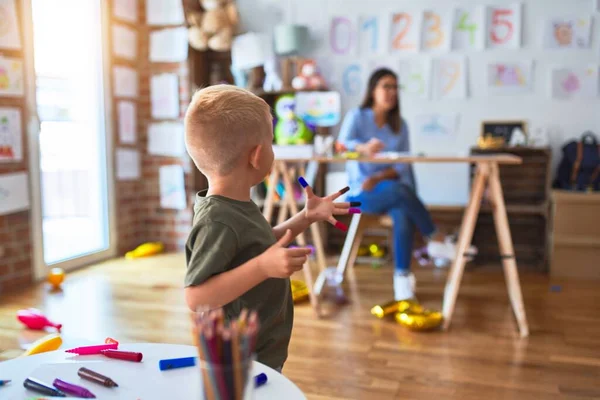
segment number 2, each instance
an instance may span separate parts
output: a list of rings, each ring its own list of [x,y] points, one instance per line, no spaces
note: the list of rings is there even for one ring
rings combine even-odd
[[[497,9],[493,11],[492,20],[492,25],[491,38],[494,43],[499,44],[506,43],[511,39],[513,34],[514,28],[512,21],[505,19],[501,17],[509,17],[513,15],[513,11],[509,9]],[[498,27],[506,27],[506,34],[503,36],[499,36],[497,32]]]
[[[393,40],[393,48],[398,50],[403,49],[414,49],[416,44],[408,43],[402,43],[403,40],[408,33],[412,25],[412,16],[406,13],[399,13],[393,15],[393,25],[399,26],[404,19],[406,22],[404,26],[396,35]]]
[[[470,41],[471,45],[475,45],[475,34],[477,30],[477,25],[473,23],[469,24],[468,23],[469,17],[469,13],[467,12],[463,12],[459,21],[457,28],[458,30],[468,32],[469,34]]]
[[[439,15],[435,13],[431,12],[426,12],[424,17],[428,20],[433,20],[433,25],[429,27],[428,32],[435,33],[435,38],[427,41],[426,43],[426,47],[431,48],[435,48],[439,47],[442,43],[444,39],[444,34],[441,29],[441,19]]]

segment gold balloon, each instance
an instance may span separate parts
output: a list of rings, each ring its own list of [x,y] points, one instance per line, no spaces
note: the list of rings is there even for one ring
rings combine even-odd
[[[291,280],[292,295],[293,301],[294,303],[298,303],[304,301],[308,299],[309,295],[308,289],[306,285],[303,281],[295,280]]]
[[[438,311],[428,310],[418,305],[402,312],[396,313],[395,318],[398,323],[411,330],[420,331],[432,330],[440,326],[443,320],[442,313]]]
[[[405,311],[417,304],[413,301],[409,300],[403,300],[401,301],[391,301],[382,305],[378,305],[374,306],[371,310],[371,314],[381,319],[391,314]]]

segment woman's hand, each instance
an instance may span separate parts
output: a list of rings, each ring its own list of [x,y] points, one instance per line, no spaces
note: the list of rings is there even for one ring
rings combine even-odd
[[[369,141],[356,147],[356,150],[360,153],[366,156],[371,157],[384,149],[385,145],[382,141],[376,138],[371,138]]]
[[[364,181],[362,185],[362,189],[365,191],[372,191],[379,182],[379,180],[375,177],[369,177]]]

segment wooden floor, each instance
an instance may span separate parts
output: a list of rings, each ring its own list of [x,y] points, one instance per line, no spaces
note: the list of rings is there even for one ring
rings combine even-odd
[[[353,303],[338,310],[326,319],[316,320],[307,304],[297,305],[290,357],[283,371],[312,399],[572,399],[600,398],[600,281],[553,281],[539,273],[522,273],[521,278],[531,334],[528,339],[519,339],[508,301],[501,269],[492,267],[467,271],[459,297],[451,332],[413,333],[390,321],[379,321],[369,315],[370,306],[392,298],[391,267],[375,269],[365,266],[356,268],[356,286],[346,288]],[[0,358],[7,359],[19,355],[24,347],[40,334],[23,330],[15,317],[16,310],[27,307],[39,307],[53,319],[64,324],[64,341],[102,340],[109,335],[121,341],[158,342],[191,344],[189,321],[182,294],[184,256],[176,254],[135,261],[116,260],[69,274],[61,292],[52,293],[43,285],[0,299]],[[418,280],[418,297],[428,306],[440,309],[446,270],[415,268]],[[561,285],[552,291],[550,285]]]

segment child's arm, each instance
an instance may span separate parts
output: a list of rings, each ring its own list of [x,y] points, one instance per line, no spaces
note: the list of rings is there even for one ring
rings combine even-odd
[[[350,189],[346,187],[335,193],[326,197],[319,197],[314,194],[311,188],[302,176],[299,181],[305,190],[307,200],[305,209],[285,222],[273,228],[273,232],[276,238],[281,237],[288,229],[292,231],[294,237],[306,230],[313,222],[322,221],[327,221],[336,227],[347,232],[347,227],[342,223],[335,219],[333,215],[343,215],[360,213],[359,207],[361,203],[353,202],[343,202],[335,203],[334,201]]]
[[[303,248],[289,249],[285,248],[291,241],[293,237],[291,231],[287,231],[278,242],[258,256],[231,270],[216,274],[199,284],[185,287],[185,297],[188,307],[194,311],[200,306],[207,306],[212,309],[220,307],[233,301],[249,290],[268,278],[286,278],[302,268],[311,249]],[[191,258],[190,263],[192,270],[197,263],[196,268],[202,268],[207,265],[212,265],[220,260],[210,256],[211,252],[207,254],[201,251],[195,251]],[[203,247],[202,240],[200,240],[199,249]]]

